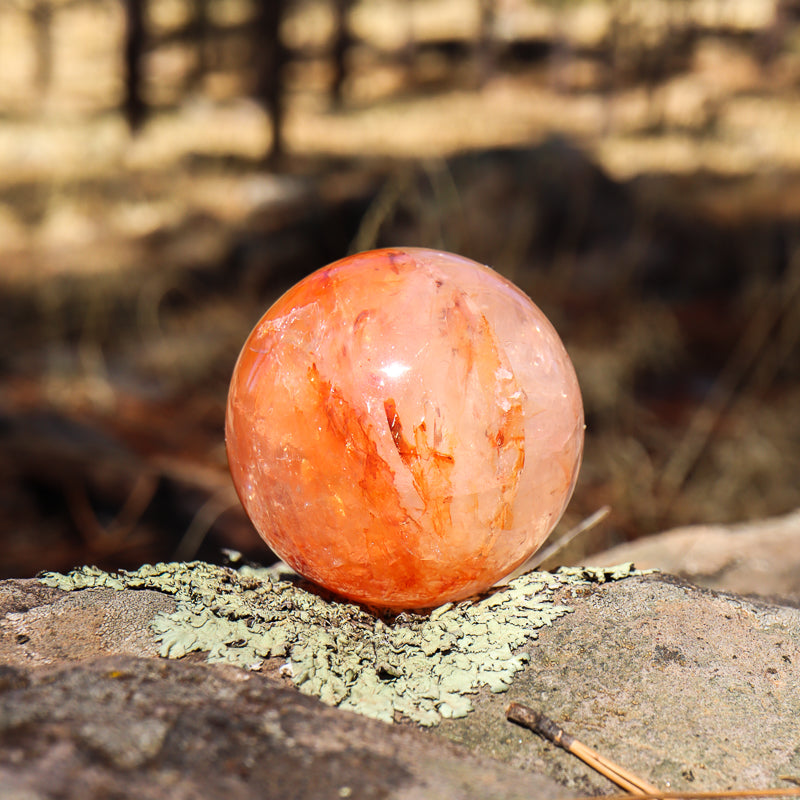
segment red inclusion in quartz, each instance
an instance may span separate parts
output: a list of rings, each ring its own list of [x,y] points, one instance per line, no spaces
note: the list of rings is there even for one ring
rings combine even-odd
[[[248,338],[235,367],[228,399],[226,437],[230,468],[238,494],[257,530],[274,551],[299,573],[338,594],[369,605],[399,609],[430,607],[483,591],[523,562],[540,546],[559,519],[574,489],[583,445],[583,409],[575,372],[559,337],[540,310],[515,286],[487,267],[450,253],[413,248],[394,248],[353,255],[312,274],[284,294],[262,318]]]

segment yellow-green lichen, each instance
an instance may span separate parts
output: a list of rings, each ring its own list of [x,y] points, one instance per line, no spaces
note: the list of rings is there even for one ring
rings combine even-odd
[[[302,692],[320,698],[323,702],[391,722],[399,713],[423,725],[434,725],[443,717],[464,717],[472,708],[470,696],[486,685],[493,693],[506,691],[516,673],[522,669],[529,656],[519,648],[537,635],[536,631],[572,610],[553,601],[558,589],[619,579],[638,573],[628,564],[613,568],[571,568],[552,573],[530,572],[478,599],[443,606],[427,614],[405,613],[391,619],[377,617],[358,605],[324,598],[295,581],[282,579],[276,571],[243,567],[236,571],[199,562],[146,565],[135,571],[109,574],[90,566],[66,574],[46,573],[40,577],[44,584],[68,590],[102,586],[115,589],[151,589],[174,595],[178,606],[172,614],[160,613],[151,624],[164,657],[179,658],[192,651],[206,651],[208,660],[257,669],[267,657],[287,657],[285,670]]]

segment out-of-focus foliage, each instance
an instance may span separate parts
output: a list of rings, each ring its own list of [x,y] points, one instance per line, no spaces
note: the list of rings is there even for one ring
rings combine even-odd
[[[613,515],[580,552],[682,522],[738,519],[785,511],[797,505],[800,300],[798,221],[800,214],[800,41],[795,0],[274,0],[8,0],[0,5],[0,506],[3,576],[92,562],[111,568],[200,552],[213,559],[223,545],[269,559],[238,507],[225,468],[222,425],[228,376],[249,328],[282,288],[351,249],[394,243],[446,247],[491,264],[516,280],[553,319],[574,358],[584,391],[589,425],[583,474],[564,527],[610,502]]]

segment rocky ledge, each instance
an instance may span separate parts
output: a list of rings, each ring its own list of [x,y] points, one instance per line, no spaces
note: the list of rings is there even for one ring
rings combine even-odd
[[[484,649],[483,662],[466,685],[431,703],[438,715],[415,719],[396,703],[391,723],[365,717],[358,703],[333,708],[338,696],[313,697],[314,681],[298,681],[290,643],[250,659],[246,667],[207,663],[214,649],[203,636],[200,645],[162,655],[174,629],[163,621],[184,618],[188,599],[167,580],[144,582],[94,571],[80,589],[59,578],[0,582],[0,781],[4,799],[39,798],[285,797],[302,798],[559,798],[615,791],[613,785],[569,754],[505,719],[505,709],[512,700],[530,705],[558,721],[574,736],[665,791],[787,786],[785,779],[800,776],[796,721],[800,715],[800,609],[700,588],[663,574],[629,575],[627,570],[589,570],[505,587],[469,609],[449,608],[438,613],[450,626],[476,624],[495,630],[490,610],[522,632],[527,614],[531,629],[508,643],[511,659],[497,672],[500,649]],[[200,618],[203,605],[251,630],[258,615],[238,605],[262,592],[282,591],[283,612],[314,626],[319,620],[319,596],[303,607],[304,590],[225,570],[212,596],[196,592],[189,598]],[[487,632],[444,628],[434,647],[431,618],[373,620],[361,609],[346,616],[347,625],[362,626],[365,649],[376,653],[402,629],[406,638],[422,637],[433,664],[458,655],[451,667],[466,673],[475,652],[459,642]],[[397,697],[408,667],[401,656],[396,664],[363,662]],[[223,626],[216,661],[248,646],[247,633],[231,640],[231,626]],[[192,586],[192,576],[213,570],[206,565],[179,565],[174,568]],[[328,664],[335,663],[336,629],[324,649]]]

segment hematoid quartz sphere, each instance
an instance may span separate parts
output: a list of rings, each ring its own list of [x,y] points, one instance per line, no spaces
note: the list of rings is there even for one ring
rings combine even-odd
[[[227,405],[226,440],[232,478],[247,514],[270,547],[298,573],[339,595],[368,605],[395,609],[432,607],[486,590],[533,554],[556,525],[573,491],[582,453],[584,423],[581,396],[573,366],[553,326],[525,294],[490,268],[451,253],[415,248],[391,248],[356,254],[318,270],[291,288],[266,313],[249,336],[235,366]]]

